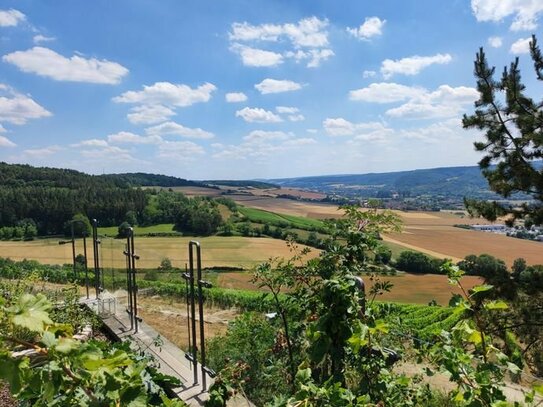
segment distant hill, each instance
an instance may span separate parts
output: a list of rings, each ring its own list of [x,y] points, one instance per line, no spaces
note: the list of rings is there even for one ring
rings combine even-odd
[[[134,187],[141,186],[179,187],[180,186],[193,186],[206,187],[204,183],[197,182],[171,176],[143,173],[140,172],[136,173],[127,173],[100,175],[104,178],[127,184]]]
[[[278,188],[279,185],[268,182],[259,181],[255,180],[207,180],[201,182],[208,185],[219,186],[239,187],[252,188],[263,189]]]
[[[492,199],[498,197],[490,191],[486,180],[477,166],[467,166],[465,167],[450,167],[383,173],[352,174],[276,179],[267,180],[283,187],[300,188],[305,188],[329,194],[340,193],[347,196],[374,197],[385,196],[390,193],[399,193],[404,196],[439,195],[461,198],[465,196]]]

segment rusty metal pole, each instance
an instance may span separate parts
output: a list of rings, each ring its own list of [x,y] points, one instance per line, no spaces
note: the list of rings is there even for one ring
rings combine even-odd
[[[88,300],[89,298],[89,283],[88,272],[87,253],[86,238],[85,233],[87,232],[84,232],[83,237],[84,258],[85,278],[86,292],[86,296]]]
[[[101,288],[100,283],[101,279],[100,276],[99,253],[99,244],[97,228],[98,222],[96,219],[92,219],[93,237],[93,249],[94,265],[95,281],[96,299],[98,299],[101,292]]]

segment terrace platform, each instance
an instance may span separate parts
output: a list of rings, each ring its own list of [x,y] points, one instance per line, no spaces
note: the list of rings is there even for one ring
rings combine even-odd
[[[185,357],[185,353],[166,338],[162,336],[152,327],[143,321],[138,323],[138,333],[130,329],[130,319],[123,305],[118,304],[117,299],[114,295],[103,292],[101,300],[81,298],[81,303],[87,306],[101,317],[109,333],[119,341],[129,341],[155,358],[159,365],[158,370],[162,373],[178,378],[183,385],[169,390],[169,397],[175,396],[182,400],[190,406],[203,406],[208,397],[207,389],[202,387],[201,365],[198,363],[197,372],[198,383],[194,385],[194,373],[191,362]],[[213,379],[206,373],[207,388],[213,384]],[[160,336],[160,341],[155,340]]]

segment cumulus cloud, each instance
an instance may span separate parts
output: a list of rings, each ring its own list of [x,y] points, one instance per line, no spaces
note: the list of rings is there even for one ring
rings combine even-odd
[[[108,135],[107,142],[113,144],[159,144],[163,142],[162,137],[154,135],[152,136],[141,136],[130,132],[122,131],[114,134]]]
[[[375,72],[377,71],[369,70],[365,70],[363,73],[363,78],[368,78],[375,77],[377,73]]]
[[[268,78],[253,86],[262,94],[268,94],[279,93],[298,90],[302,88],[302,85],[296,82],[288,80],[277,80]]]
[[[204,139],[209,139],[214,137],[213,133],[206,131],[200,128],[189,128],[177,123],[170,121],[151,127],[150,127],[145,130],[147,134],[152,135],[174,135],[183,137],[187,138]]]
[[[39,158],[46,156],[50,156],[58,152],[65,150],[65,148],[57,145],[56,145],[46,147],[42,148],[32,149],[27,149],[23,151],[23,155]]]
[[[252,108],[246,107],[242,109],[235,112],[236,117],[240,117],[247,122],[268,123],[273,123],[282,122],[282,119],[277,115],[270,111],[265,110],[261,108]]]
[[[498,48],[502,46],[503,42],[501,37],[489,37],[488,40],[489,45],[494,48]]]
[[[338,118],[328,118],[323,121],[323,127],[327,135],[334,137],[343,136],[352,136],[366,134],[384,129],[383,123],[377,122],[372,122],[354,123],[340,117]]]
[[[328,48],[328,33],[325,28],[329,25],[328,20],[321,20],[314,16],[300,20],[298,23],[252,25],[246,22],[241,23],[237,22],[233,23],[229,38],[232,43],[231,50],[239,54],[245,66],[275,66],[284,62],[284,58],[293,58],[298,62],[302,60],[308,60],[307,67],[313,68],[319,66],[321,62],[326,60],[334,54],[332,50]],[[266,43],[276,43],[282,45],[287,44],[291,46],[282,52],[267,50],[260,48]],[[260,44],[258,49],[245,44]]]
[[[386,114],[392,117],[405,117],[414,119],[443,118],[456,116],[465,110],[465,106],[471,104],[478,99],[479,95],[476,89],[469,87],[452,87],[448,85],[442,85],[432,92],[427,91],[411,99],[406,103],[398,107],[387,110]]]
[[[246,101],[248,99],[246,95],[244,93],[240,92],[233,92],[231,93],[226,93],[225,98],[226,102],[231,103],[237,103]]]
[[[288,120],[292,121],[293,122],[301,121],[305,120],[305,117],[301,114],[299,113],[299,109],[295,107],[280,106],[276,106],[276,110],[279,114],[283,114],[287,115]]]
[[[401,101],[416,97],[425,92],[423,88],[407,86],[395,83],[381,82],[383,83],[373,83],[368,86],[369,87],[353,90],[349,92],[349,99],[355,101],[360,101],[380,103],[389,103]]]
[[[70,145],[73,147],[108,147],[109,145],[107,141],[106,140],[98,139],[89,139]]]
[[[241,56],[243,65],[247,66],[256,67],[270,67],[278,65],[283,63],[283,56],[279,53],[246,46],[236,43],[231,48],[231,50],[237,53]]]
[[[184,84],[175,84],[168,82],[157,82],[152,85],[144,85],[142,91],[129,91],[125,92],[119,96],[112,98],[115,103],[136,103],[146,105],[154,105],[158,104],[168,106],[185,107],[196,103],[207,102],[209,101],[213,92],[217,89],[216,86],[210,83],[206,83],[194,89]]]
[[[14,65],[24,72],[31,73],[51,78],[58,81],[63,81],[82,82],[104,84],[118,84],[124,76],[128,74],[128,69],[118,63],[105,60],[99,60],[95,58],[87,58],[77,55],[67,58],[50,49],[37,46],[26,51],[17,51],[3,56],[3,61]]]
[[[254,130],[247,135],[243,137],[243,140],[253,143],[259,143],[267,141],[276,140],[284,140],[288,139],[292,136],[282,131],[274,131]]]
[[[311,68],[315,68],[320,66],[321,62],[329,59],[330,57],[335,55],[331,49],[313,49],[306,51],[301,50],[293,51],[287,51],[284,55],[285,57],[294,59],[297,63],[308,59],[307,67]]]
[[[26,21],[26,16],[21,12],[15,9],[11,9],[7,10],[0,10],[0,27],[6,27],[17,26],[21,22]]]
[[[382,20],[377,17],[367,17],[364,22],[357,28],[347,28],[347,32],[348,32],[353,36],[361,40],[369,40],[373,37],[382,35],[382,29],[387,20]]]
[[[205,150],[199,145],[193,142],[189,141],[166,141],[159,145],[158,154],[158,158],[163,158],[177,160],[193,160],[195,156],[199,156],[205,153]]]
[[[531,38],[526,38],[522,39],[522,38],[512,44],[510,48],[510,52],[517,55],[521,54],[525,54],[530,52],[530,48],[529,43],[530,45]]]
[[[387,59],[382,62],[381,69],[381,73],[386,80],[396,74],[411,75],[415,75],[419,73],[424,69],[434,64],[448,64],[452,59],[451,55],[447,54],[437,54],[433,56],[420,56],[416,55],[411,57],[403,58],[399,60],[395,60]]]
[[[28,120],[51,116],[52,114],[40,105],[34,101],[31,97],[18,93],[8,86],[0,84],[0,122],[6,122],[18,125],[25,124]]]
[[[40,34],[33,36],[33,41],[36,45],[37,44],[45,42],[50,42],[56,40],[56,38],[54,37],[48,37],[41,34]]]
[[[129,121],[134,124],[153,124],[165,121],[176,114],[173,110],[165,106],[158,104],[154,105],[145,105],[133,107],[127,115]]]
[[[472,0],[471,3],[472,10],[477,20],[483,22],[489,21],[498,22],[509,16],[515,16],[510,27],[511,31],[534,30],[537,28],[537,21],[543,11],[543,2],[539,0],[504,0],[500,1],[492,0]]]
[[[11,141],[7,138],[3,136],[0,136],[0,147],[14,147],[17,145]]]
[[[301,20],[296,24],[289,23],[281,25],[270,24],[252,25],[246,22],[240,23],[237,22],[232,24],[232,30],[229,35],[231,40],[240,41],[265,41],[276,42],[283,38],[289,39],[295,47],[323,47],[328,45],[328,33],[324,31],[328,24],[328,20],[321,20],[316,17],[311,17]]]

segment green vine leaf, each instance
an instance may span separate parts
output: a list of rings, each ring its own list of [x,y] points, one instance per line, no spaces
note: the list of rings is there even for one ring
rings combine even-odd
[[[46,325],[50,325],[54,323],[49,317],[48,311],[51,307],[51,303],[49,301],[43,294],[39,294],[36,296],[29,294],[23,294],[15,305],[7,309],[7,312],[12,314],[12,323],[17,326],[26,328],[34,332],[42,332]]]

